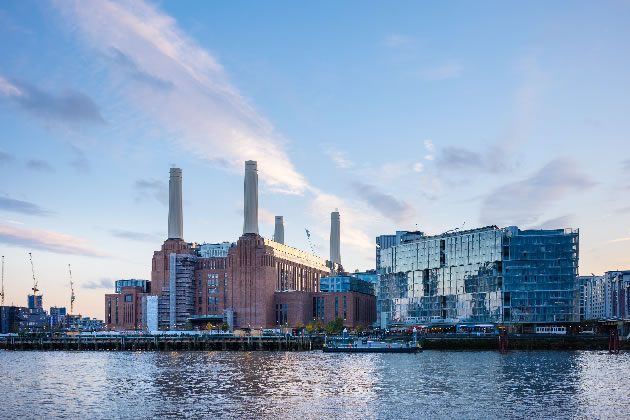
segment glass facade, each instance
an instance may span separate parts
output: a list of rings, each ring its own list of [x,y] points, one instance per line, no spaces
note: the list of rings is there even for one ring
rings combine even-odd
[[[553,230],[520,230],[515,227],[501,228],[490,226],[472,230],[452,232],[434,236],[416,235],[407,239],[403,237],[399,245],[381,250],[378,274],[378,303],[380,325],[384,328],[394,322],[404,322],[411,318],[422,321],[518,323],[555,322],[575,322],[579,320],[579,289],[577,280],[578,258],[578,231],[561,229]]]
[[[352,291],[366,294],[375,295],[375,284],[371,282],[355,277],[354,275],[338,275],[323,277],[320,280],[320,292],[348,292]]]

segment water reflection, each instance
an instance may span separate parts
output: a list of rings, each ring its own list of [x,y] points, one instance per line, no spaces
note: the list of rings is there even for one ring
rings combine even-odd
[[[625,374],[630,369],[630,355],[625,353],[615,356],[597,352],[514,352],[504,355],[493,352],[448,352],[429,351],[419,354],[346,354],[258,352],[180,352],[164,353],[98,352],[0,352],[0,418],[27,417],[51,417],[110,418],[114,417],[163,418],[187,416],[221,418],[285,417],[320,418],[410,418],[414,417],[449,418],[518,418],[534,416],[538,418],[575,418],[630,417],[630,401]]]

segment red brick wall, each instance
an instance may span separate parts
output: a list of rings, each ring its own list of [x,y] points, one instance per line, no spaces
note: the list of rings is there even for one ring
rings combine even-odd
[[[131,330],[142,328],[142,297],[147,294],[142,293],[142,287],[123,287],[120,294],[105,294],[105,322],[108,328]],[[131,302],[125,302],[125,296],[131,296]],[[118,309],[118,322],[116,322],[116,306]]]
[[[152,260],[152,266],[151,279],[152,283],[151,288],[151,294],[153,295],[162,296],[162,288],[169,283],[170,278],[169,263],[169,257],[171,253],[183,254],[192,253],[187,243],[181,239],[167,239],[163,244],[160,251],[155,251]]]
[[[195,277],[197,293],[195,305],[197,315],[222,314],[225,307],[224,303],[227,296],[227,257],[213,257],[211,258],[200,258],[196,264]],[[213,298],[213,303],[209,304],[209,297]],[[209,293],[209,290],[216,291],[216,293]]]
[[[331,321],[335,320],[336,316],[343,317],[344,313],[343,298],[346,297],[346,317],[344,321],[344,326],[350,328],[355,328],[358,326],[367,327],[372,325],[376,320],[376,297],[356,292],[336,292],[332,293],[326,292],[279,292],[274,294],[274,310],[281,309],[277,305],[287,305],[287,320],[288,326],[292,327],[298,324],[306,325],[312,323],[316,318],[313,317],[313,298],[324,298],[324,309],[323,318],[319,317],[324,325]],[[338,313],[335,312],[335,298],[338,298]],[[274,313],[274,324],[275,322],[275,311]]]

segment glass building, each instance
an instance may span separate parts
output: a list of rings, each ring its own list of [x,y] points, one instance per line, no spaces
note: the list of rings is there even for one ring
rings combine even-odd
[[[579,231],[570,229],[540,230],[521,230],[516,227],[499,228],[495,225],[477,229],[447,232],[436,236],[416,235],[402,236],[400,244],[380,250],[380,266],[378,270],[378,297],[379,323],[383,329],[394,323],[415,319],[422,322],[441,321],[450,323],[475,322],[506,324],[563,323],[579,321],[578,247]]]

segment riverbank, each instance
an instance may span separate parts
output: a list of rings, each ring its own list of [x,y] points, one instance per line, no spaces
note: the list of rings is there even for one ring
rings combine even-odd
[[[286,336],[237,337],[223,336],[114,336],[109,337],[95,336],[29,337],[0,337],[0,349],[9,350],[48,350],[52,351],[65,350],[96,351],[261,351],[305,351],[320,350],[324,342],[324,336]],[[522,336],[510,335],[508,339],[508,350],[609,350],[609,336]],[[424,337],[420,340],[424,350],[498,350],[498,336],[461,337],[444,335]],[[623,340],[618,343],[621,350],[630,350],[630,341]],[[400,337],[400,341],[409,341],[409,337]],[[393,337],[388,340],[397,340]]]
[[[508,338],[508,350],[609,350],[609,336],[604,335],[590,336],[574,335],[552,336],[524,336],[510,335]],[[422,345],[424,349],[431,350],[497,350],[499,345],[499,336],[462,337],[455,337],[444,336],[440,337],[427,337],[422,339]],[[622,350],[630,350],[630,342],[624,340],[619,342],[619,348]]]

